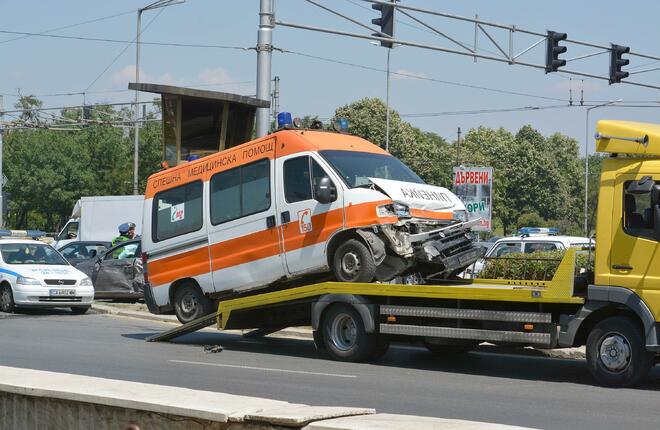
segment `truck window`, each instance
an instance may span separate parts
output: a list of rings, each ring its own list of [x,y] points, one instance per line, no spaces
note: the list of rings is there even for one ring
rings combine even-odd
[[[215,225],[264,211],[270,208],[271,203],[270,186],[270,160],[264,159],[253,163],[215,174],[211,179],[210,184],[211,194],[210,211],[212,224]]]
[[[312,199],[314,198],[314,191],[322,178],[328,175],[320,165],[312,158],[308,156],[302,156],[285,161],[284,166],[284,182],[285,198],[288,203],[292,203]],[[310,178],[310,165],[312,174]]]
[[[627,193],[628,185],[633,181],[629,181],[624,184],[624,202],[623,219],[622,219],[624,230],[628,235],[656,240],[654,230],[655,225],[654,212],[652,202],[652,197],[651,193],[637,194]]]
[[[203,184],[200,180],[157,193],[154,199],[153,214],[153,241],[156,242],[200,230],[203,224],[202,211],[202,204]]]
[[[57,240],[66,240],[76,238],[78,233],[78,229],[79,223],[77,222],[69,222],[71,223],[67,224],[58,237]]]

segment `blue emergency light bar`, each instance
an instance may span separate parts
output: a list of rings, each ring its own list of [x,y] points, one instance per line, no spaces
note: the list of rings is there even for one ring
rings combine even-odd
[[[537,227],[523,227],[518,230],[518,234],[521,236],[542,235],[546,235],[555,236],[559,233],[559,229],[555,228]]]
[[[37,230],[0,230],[0,237],[4,237],[25,238],[27,237],[34,238],[47,236],[45,232]]]

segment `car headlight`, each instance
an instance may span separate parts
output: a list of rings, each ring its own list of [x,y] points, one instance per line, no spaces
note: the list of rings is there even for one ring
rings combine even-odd
[[[456,210],[454,211],[453,212],[453,219],[456,220],[463,222],[467,222],[468,220],[468,212],[465,210]]]
[[[398,203],[389,204],[383,205],[377,207],[377,215],[380,217],[388,217],[409,218],[410,214],[408,206]]]
[[[20,275],[17,279],[16,283],[19,285],[31,285],[29,286],[41,285],[41,281],[37,280],[37,279],[21,276]]]
[[[82,279],[80,283],[80,286],[93,286],[93,284],[90,278],[88,277],[86,277]]]

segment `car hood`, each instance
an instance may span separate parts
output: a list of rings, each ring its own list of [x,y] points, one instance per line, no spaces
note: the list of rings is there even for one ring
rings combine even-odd
[[[449,212],[456,210],[465,210],[465,206],[458,197],[446,188],[424,184],[406,182],[375,178],[368,178],[373,183],[395,202],[401,203],[406,205],[410,208],[428,211]]]
[[[71,266],[57,265],[39,265],[22,264],[18,265],[6,265],[7,269],[13,272],[18,276],[20,276],[37,279],[42,281],[46,279],[74,279],[78,281],[85,277],[85,274]]]

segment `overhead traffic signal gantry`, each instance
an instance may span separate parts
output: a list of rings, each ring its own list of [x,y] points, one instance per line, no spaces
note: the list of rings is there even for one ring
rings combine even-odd
[[[381,37],[385,35],[391,38],[394,36],[394,24],[395,8],[394,4],[395,0],[390,0],[392,5],[381,3],[372,4],[372,8],[381,12],[381,17],[372,19],[372,24],[380,26],[380,33],[375,33],[372,35]],[[389,48],[393,48],[393,42],[380,41],[381,46]]]
[[[630,52],[630,47],[615,44],[611,44],[610,57],[610,61],[609,84],[619,83],[625,78],[629,77],[629,72],[625,71],[622,71],[622,67],[629,64],[629,59],[623,59],[622,55]]]
[[[566,65],[566,59],[559,59],[559,55],[567,51],[567,47],[559,44],[560,41],[567,39],[567,34],[553,31],[547,31],[546,46],[546,65],[545,69],[546,73],[555,72],[561,67]]]

